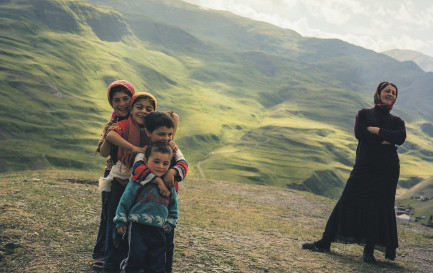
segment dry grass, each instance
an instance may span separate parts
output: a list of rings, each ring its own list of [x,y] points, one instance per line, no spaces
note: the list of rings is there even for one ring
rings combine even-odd
[[[433,272],[433,238],[431,230],[411,223],[399,223],[400,247],[398,251],[398,259],[394,262],[385,261],[381,252],[376,253],[378,265],[367,265],[360,260],[362,247],[355,245],[333,244],[331,254],[312,252],[300,249],[302,242],[319,238],[335,201],[305,193],[264,186],[247,185],[217,181],[205,182],[188,178],[181,186],[179,197],[180,209],[180,219],[175,238],[175,272]],[[100,198],[96,184],[99,173],[61,171],[6,173],[0,176],[0,272],[94,272],[90,267],[91,255],[99,222]]]

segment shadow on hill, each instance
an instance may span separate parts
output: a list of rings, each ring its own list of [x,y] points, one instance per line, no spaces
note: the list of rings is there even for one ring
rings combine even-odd
[[[38,20],[52,30],[58,31],[62,31],[74,33],[79,33],[80,28],[75,18],[71,14],[67,12],[63,6],[59,6],[60,4],[53,1],[38,0],[40,1],[30,1],[33,6],[38,8],[34,8]]]
[[[122,36],[128,34],[128,29],[126,24],[121,17],[113,14],[97,14],[97,17],[87,18],[87,22],[91,27],[93,31],[102,41],[117,42],[121,40]]]
[[[309,178],[305,180],[300,184],[292,183],[287,185],[287,187],[292,189],[311,192],[315,194],[324,196],[336,199],[340,196],[343,189],[345,185],[345,181],[339,174],[332,170],[321,170],[319,171],[315,171]]]
[[[421,126],[422,131],[432,137],[433,137],[433,124],[431,123],[423,123]]]

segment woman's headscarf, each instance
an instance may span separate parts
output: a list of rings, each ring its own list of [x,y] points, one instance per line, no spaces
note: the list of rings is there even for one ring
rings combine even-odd
[[[394,83],[385,81],[386,82],[381,82],[378,86],[374,94],[374,104],[378,107],[385,110],[391,110],[395,101],[394,101],[392,105],[388,105],[383,103],[380,98],[381,93],[383,89],[384,89],[389,85],[393,86],[396,90],[396,99],[398,95],[398,89],[396,85]]]

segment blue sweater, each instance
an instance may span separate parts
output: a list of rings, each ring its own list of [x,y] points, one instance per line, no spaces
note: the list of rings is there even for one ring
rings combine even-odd
[[[175,227],[178,217],[178,204],[176,191],[173,187],[171,190],[171,195],[167,197],[160,195],[157,185],[152,183],[148,183],[142,187],[139,183],[132,181],[131,178],[122,196],[116,211],[116,214],[113,220],[116,224],[116,228],[127,225],[128,222],[135,222],[156,227],[163,228],[166,223],[170,232]]]

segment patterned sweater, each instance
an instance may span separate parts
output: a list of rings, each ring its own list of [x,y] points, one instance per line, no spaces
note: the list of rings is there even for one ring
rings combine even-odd
[[[132,175],[119,203],[114,220],[116,227],[125,226],[130,221],[157,227],[163,227],[166,223],[170,232],[175,227],[178,217],[177,192],[177,183],[185,178],[188,169],[188,165],[181,151],[178,149],[174,154],[169,167],[176,169],[178,174],[175,177],[175,187],[171,189],[172,194],[168,198],[160,195],[159,190],[156,184],[151,183],[156,177],[147,167],[143,160],[144,154],[137,154],[133,168]]]
[[[163,228],[166,223],[170,232],[175,228],[178,217],[178,205],[176,192],[173,187],[171,190],[171,195],[167,197],[160,195],[159,190],[156,184],[149,183],[144,186],[131,180],[130,180],[122,196],[116,211],[116,214],[113,220],[116,224],[116,228],[127,225],[128,222],[135,222],[156,227]]]

